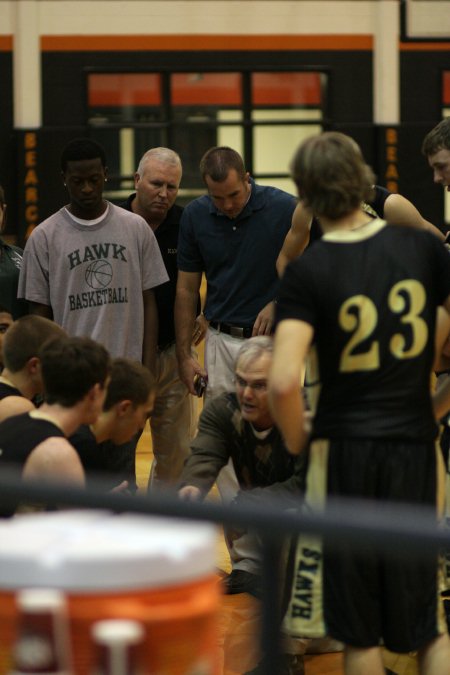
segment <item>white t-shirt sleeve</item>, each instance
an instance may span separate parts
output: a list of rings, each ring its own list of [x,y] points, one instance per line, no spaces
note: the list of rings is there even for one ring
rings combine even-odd
[[[49,277],[49,255],[47,239],[45,232],[38,227],[32,233],[26,244],[23,256],[23,260],[19,279],[18,292],[18,298],[24,298],[29,301],[51,306],[50,298]]]
[[[143,235],[141,243],[141,249],[142,263],[141,267],[142,281],[142,290],[145,291],[160,285],[168,281],[169,279],[163,260],[157,240],[153,232],[144,220]]]

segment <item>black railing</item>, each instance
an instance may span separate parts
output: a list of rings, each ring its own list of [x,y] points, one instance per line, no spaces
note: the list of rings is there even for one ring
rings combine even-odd
[[[156,492],[134,496],[104,492],[100,482],[94,490],[49,483],[23,482],[3,471],[0,477],[0,506],[14,506],[19,502],[108,510],[118,513],[126,512],[204,521],[253,529],[261,537],[263,556],[263,608],[261,640],[262,650],[266,655],[267,675],[274,675],[277,671],[279,620],[278,612],[279,600],[277,580],[279,547],[284,538],[303,533],[310,533],[322,536],[328,544],[339,543],[363,551],[369,547],[375,547],[392,557],[408,559],[412,556],[431,559],[440,550],[450,548],[450,532],[437,525],[435,510],[427,507],[388,504],[366,501],[334,500],[329,502],[324,512],[310,511],[299,500],[298,509],[292,508],[292,497],[286,502],[270,499],[259,505],[224,505],[218,502],[189,503],[180,501],[173,493]]]

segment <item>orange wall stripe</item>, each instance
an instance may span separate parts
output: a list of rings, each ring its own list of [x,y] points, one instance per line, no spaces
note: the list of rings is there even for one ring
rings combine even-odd
[[[442,96],[444,105],[450,105],[450,69],[443,73],[443,92]]]
[[[12,51],[13,47],[13,36],[11,35],[1,35],[0,38],[0,52]]]
[[[213,35],[172,35],[106,35],[88,36],[84,35],[76,36],[72,35],[46,36],[41,36],[41,47],[43,51],[186,51],[252,51],[259,50],[268,51],[305,50],[309,51],[320,50],[373,50],[373,37],[369,35]]]
[[[80,36],[41,36],[41,50],[46,51],[176,51],[186,50],[213,51],[219,50],[223,51],[286,50],[373,50],[373,36],[369,35],[242,35],[172,35],[154,35]],[[399,42],[400,51],[450,51],[450,40],[441,42]],[[0,52],[13,51],[13,35],[0,35]]]
[[[409,43],[401,42],[400,45],[400,50],[403,51],[450,51],[450,40],[446,42],[435,42],[431,43],[427,42],[421,42],[417,43],[413,42],[407,42]]]

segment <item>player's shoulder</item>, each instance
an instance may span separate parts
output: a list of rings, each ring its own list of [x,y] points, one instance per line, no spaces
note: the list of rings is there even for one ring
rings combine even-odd
[[[38,238],[50,234],[54,231],[58,231],[61,226],[67,219],[66,213],[66,209],[67,208],[63,207],[58,210],[42,221],[36,226],[32,230],[28,237],[27,241],[34,238]]]
[[[413,226],[407,227],[403,225],[392,224],[387,222],[385,230],[386,236],[401,240],[422,243],[431,247],[441,248],[445,248],[442,241],[433,233],[423,228]]]
[[[108,223],[114,223],[116,228],[118,226],[121,232],[126,232],[129,237],[141,242],[145,241],[150,242],[155,239],[155,235],[144,218],[119,206],[110,203],[111,213],[111,217]]]
[[[0,423],[11,417],[27,413],[36,408],[31,401],[23,396],[11,394],[13,395],[7,396],[0,400]]]

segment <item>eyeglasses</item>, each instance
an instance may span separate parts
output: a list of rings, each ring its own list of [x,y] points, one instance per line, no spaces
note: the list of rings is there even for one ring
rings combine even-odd
[[[263,392],[267,390],[267,380],[261,380],[253,382],[249,382],[241,377],[236,375],[234,381],[237,387],[244,389],[248,387],[257,392]]]

